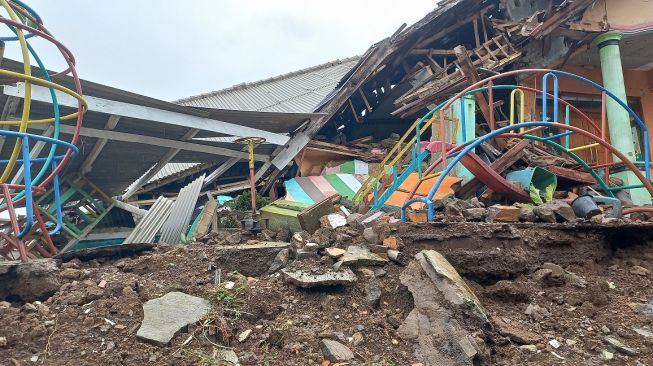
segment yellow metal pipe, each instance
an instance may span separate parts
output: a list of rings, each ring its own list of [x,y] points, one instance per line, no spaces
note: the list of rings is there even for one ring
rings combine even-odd
[[[591,148],[600,146],[600,144],[598,143],[592,143],[594,144],[590,144],[578,147],[572,148],[567,150],[568,152],[572,152],[579,151]]]
[[[27,129],[31,105],[31,83],[26,80],[25,87],[25,91],[21,122],[19,125],[19,132],[24,133]],[[30,57],[23,31],[19,28],[15,29],[20,44],[23,61],[23,70],[24,76],[31,76],[31,72]],[[6,182],[14,167],[22,145],[22,139],[17,137],[12,153],[2,174],[0,177],[0,183]],[[0,5],[5,8],[11,20],[18,23],[20,20],[14,11],[6,0],[0,0]]]
[[[518,88],[512,91],[510,97],[510,120],[509,124],[512,125],[515,123],[515,108],[514,106],[517,93],[520,95],[519,123],[523,123],[525,120],[525,115],[524,98],[525,100],[524,91]],[[520,133],[523,133],[524,128],[520,128]]]

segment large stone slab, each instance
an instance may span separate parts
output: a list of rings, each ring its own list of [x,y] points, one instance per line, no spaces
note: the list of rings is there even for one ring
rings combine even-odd
[[[355,274],[348,268],[345,268],[339,271],[327,270],[322,273],[313,273],[301,270],[291,270],[287,269],[281,270],[286,280],[286,281],[303,288],[307,288],[325,286],[332,286],[347,285],[356,282],[357,278]]]
[[[423,269],[443,295],[447,301],[454,305],[459,307],[468,315],[475,317],[479,324],[484,326],[490,323],[485,311],[480,301],[452,265],[439,252],[432,250],[419,252],[417,257]]]
[[[180,292],[171,292],[161,297],[147,301],[143,306],[144,318],[140,327],[137,332],[137,337],[160,346],[167,345],[177,332],[188,325],[198,321],[210,311],[210,301]]]
[[[426,366],[489,365],[489,351],[485,344],[473,335],[479,332],[489,331],[490,327],[487,317],[476,297],[448,261],[435,251],[421,251],[400,275],[401,283],[407,287],[414,299],[414,307],[398,330],[399,337],[415,345],[415,357]]]

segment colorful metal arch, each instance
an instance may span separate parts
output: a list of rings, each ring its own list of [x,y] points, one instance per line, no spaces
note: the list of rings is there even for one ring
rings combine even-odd
[[[1,193],[4,202],[0,206],[0,212],[8,210],[15,240],[8,240],[19,252],[21,260],[26,260],[29,256],[20,238],[29,232],[37,220],[50,252],[38,247],[39,252],[52,254],[56,253],[56,249],[49,239],[49,235],[59,232],[62,222],[59,189],[59,174],[70,158],[78,152],[75,145],[78,141],[84,113],[88,108],[82,94],[81,83],[75,68],[75,58],[69,50],[48,31],[41,18],[35,11],[19,0],[0,0],[0,8],[6,12],[9,17],[0,17],[0,23],[4,23],[14,35],[1,37],[1,41],[14,41],[20,45],[23,65],[23,73],[1,69],[2,83],[24,82],[25,88],[21,117],[19,121],[0,121],[0,125],[12,127],[18,131],[0,130],[0,135],[16,140],[10,156],[0,160],[0,164],[5,166],[0,176]],[[27,40],[34,37],[41,38],[53,44],[60,52],[67,65],[66,69],[51,75],[32,46]],[[51,118],[39,119],[30,119],[31,105],[31,94],[33,85],[41,86],[49,89],[52,101],[53,114]],[[54,229],[48,231],[39,215],[33,196],[44,194],[52,183],[54,193],[57,219]],[[76,111],[62,116],[60,110],[56,92],[61,92],[77,99],[78,106]],[[31,124],[53,123],[53,136],[49,137],[28,133]],[[40,141],[51,147],[45,157],[30,157],[30,141]],[[60,139],[60,125],[62,121],[74,121],[74,132],[69,142]],[[18,165],[22,166],[23,185],[6,183]],[[24,205],[26,213],[25,223],[22,229],[19,228],[16,210],[17,205]],[[56,77],[70,76],[74,86],[73,90],[55,82]],[[43,77],[37,77],[31,74],[31,59],[35,60]],[[43,164],[36,175],[32,176],[32,164]],[[58,147],[63,149],[63,153],[56,154]]]
[[[380,199],[377,190],[381,179],[389,168],[383,164],[389,164],[395,176],[401,178],[411,172],[407,169],[399,176],[397,164],[402,162],[407,152],[411,151],[413,160],[420,159],[417,165],[414,160],[408,167],[417,171],[421,181],[426,179],[425,174],[429,174],[440,164],[445,166],[442,172],[428,176],[430,178],[440,174],[426,198],[412,199],[419,183],[414,186],[409,195],[409,200],[402,206],[402,215],[410,204],[420,201],[426,204],[429,211],[429,219],[433,218],[433,197],[445,177],[462,157],[481,143],[491,138],[517,137],[540,141],[549,145],[567,154],[588,170],[610,196],[614,190],[644,187],[653,195],[653,187],[650,183],[650,150],[648,136],[648,129],[641,119],[625,102],[618,99],[615,95],[593,81],[565,71],[542,69],[525,69],[512,71],[492,76],[468,87],[448,100],[441,103],[413,124],[391,151],[381,165],[363,185],[355,198],[359,201],[366,197],[373,188],[376,205],[371,207],[377,209],[389,192],[384,192]],[[494,89],[513,89],[511,96],[511,126],[496,129],[492,113],[489,120],[490,133],[480,138],[468,141],[464,135],[463,144],[451,149],[447,147],[448,143],[440,143],[441,158],[424,171],[413,167],[421,167],[421,161],[425,156],[421,149],[420,135],[432,124],[437,112],[440,120],[440,136],[445,137],[445,125],[444,110],[452,106],[455,101],[467,95],[479,92],[488,92],[489,104],[493,105]],[[607,119],[605,109],[605,101],[610,98],[627,111],[642,132],[644,151],[644,175],[640,172],[636,165],[607,142]],[[559,97],[558,77],[569,77],[580,81],[600,91],[603,103],[601,127],[571,104]],[[522,93],[526,90],[542,94],[542,121],[521,122],[524,114],[520,111],[520,123],[514,124],[514,100],[517,93]],[[605,182],[609,177],[608,166],[623,164],[631,169],[643,184],[620,187],[609,187]],[[494,85],[495,81],[519,74],[537,75],[542,74],[542,90],[525,86],[503,85]],[[575,151],[602,146],[606,163],[611,153],[621,160],[616,162],[596,165],[592,167],[578,156]],[[573,111],[582,117],[600,136],[570,125],[570,115]],[[592,143],[577,147],[570,147],[570,134],[578,134],[589,138]],[[532,135],[532,133],[547,127],[565,131],[552,136],[543,137]],[[565,124],[559,123],[559,103],[565,106]],[[594,169],[605,167],[605,179],[601,178]],[[553,106],[550,121],[548,99],[552,99]],[[464,107],[460,109],[460,120],[465,123]],[[564,146],[553,141],[564,137]],[[396,182],[389,190],[396,189],[402,182]],[[549,93],[548,84],[552,82],[553,92]],[[519,133],[510,132],[519,129]],[[447,159],[453,159],[448,164]],[[408,138],[414,134],[413,139]]]

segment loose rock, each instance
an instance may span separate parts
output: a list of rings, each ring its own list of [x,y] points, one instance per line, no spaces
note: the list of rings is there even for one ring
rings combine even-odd
[[[342,344],[336,341],[329,339],[322,339],[319,344],[321,350],[325,359],[332,362],[341,362],[348,361],[354,359],[354,354],[349,348]]]
[[[647,269],[643,267],[639,266],[632,266],[629,271],[632,275],[633,274],[641,276],[646,276],[650,274],[651,272]]]
[[[356,282],[357,278],[353,272],[348,267],[340,271],[335,271],[329,270],[320,274],[313,274],[301,270],[293,271],[286,269],[282,270],[287,282],[303,288],[307,288],[323,286],[332,286],[347,285]]]
[[[197,322],[210,311],[210,304],[208,300],[178,292],[171,292],[161,297],[150,300],[143,305],[144,319],[137,333],[137,337],[161,346],[167,345],[177,332],[187,325]]]

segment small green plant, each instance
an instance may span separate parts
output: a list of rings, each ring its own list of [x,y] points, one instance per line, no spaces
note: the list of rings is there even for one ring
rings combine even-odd
[[[212,300],[221,304],[225,307],[235,309],[239,308],[242,305],[239,299],[240,295],[247,289],[247,285],[238,285],[231,289],[227,289],[224,284],[218,284],[215,288],[211,295]],[[240,314],[238,312],[237,316],[238,318]]]
[[[231,209],[237,211],[246,211],[251,210],[251,191],[244,191],[241,195],[237,197],[233,200],[228,203]],[[256,196],[256,204],[257,210],[269,204],[271,199],[262,196],[257,193]]]

